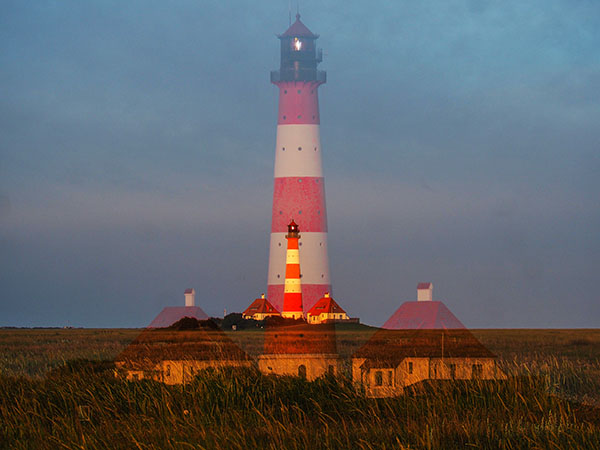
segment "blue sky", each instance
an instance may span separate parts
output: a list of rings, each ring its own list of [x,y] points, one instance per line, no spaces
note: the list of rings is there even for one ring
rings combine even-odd
[[[334,297],[351,315],[380,326],[403,301],[415,299],[417,281],[433,281],[435,294],[469,327],[597,327],[600,322],[600,298],[597,287],[600,250],[600,5],[594,1],[455,1],[381,2],[304,1],[301,5],[302,21],[319,35],[329,82],[321,88],[321,130],[329,225],[330,262]],[[241,310],[266,288],[277,100],[277,89],[268,82],[270,70],[278,67],[278,34],[288,27],[288,2],[146,1],[142,2],[4,1],[0,11],[0,325],[26,326],[61,325],[107,327],[147,325],[163,306],[183,304],[183,289],[195,286],[198,304],[211,315]]]

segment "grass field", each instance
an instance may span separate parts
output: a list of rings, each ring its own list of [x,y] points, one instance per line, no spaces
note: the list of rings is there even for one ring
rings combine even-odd
[[[418,393],[392,399],[366,399],[345,380],[323,379],[310,383],[297,378],[275,378],[262,376],[254,370],[217,373],[205,372],[189,385],[169,387],[155,382],[128,383],[114,378],[110,361],[138,335],[141,330],[35,329],[0,329],[0,448],[388,448],[600,448],[600,330],[473,330],[474,334],[499,357],[500,364],[510,377],[506,382],[439,383]],[[339,352],[348,356],[371,336],[375,329],[339,327],[337,334]],[[261,351],[262,335],[259,331],[239,331],[227,334],[253,356]]]

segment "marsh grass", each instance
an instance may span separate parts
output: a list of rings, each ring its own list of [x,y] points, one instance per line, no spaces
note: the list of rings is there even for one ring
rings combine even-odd
[[[597,333],[566,333],[556,340],[554,353],[548,351],[535,331],[524,333],[490,334],[481,338],[501,356],[501,362],[509,377],[503,382],[475,381],[418,385],[403,397],[388,399],[367,399],[345,379],[322,378],[310,383],[295,377],[265,377],[253,369],[203,372],[186,386],[168,386],[152,381],[128,382],[112,377],[113,364],[99,357],[107,347],[111,354],[125,344],[123,335],[117,334],[112,344],[90,339],[81,347],[84,359],[60,357],[60,351],[53,352],[44,363],[39,356],[39,367],[54,367],[43,375],[34,366],[14,364],[0,375],[0,448],[234,448],[427,448],[431,449],[448,448],[600,448],[600,361],[594,356]],[[583,349],[563,355],[560,347]],[[592,344],[572,344],[576,340],[590,340]]]

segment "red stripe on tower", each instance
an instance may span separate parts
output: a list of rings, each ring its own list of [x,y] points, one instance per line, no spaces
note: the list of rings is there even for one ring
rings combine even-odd
[[[273,199],[272,222],[271,231],[276,232],[285,232],[290,218],[295,217],[302,225],[303,232],[327,232],[327,223],[325,203],[324,181],[322,177],[285,177],[275,178]]]
[[[295,81],[293,82],[278,82],[279,90],[279,104],[278,125],[291,124],[319,124],[320,122],[318,103],[318,86],[323,83],[320,81],[299,83]]]
[[[317,70],[317,66],[322,60],[322,52],[316,48],[317,35],[313,34],[300,20],[297,14],[296,21],[279,37],[281,44],[281,61],[279,70],[271,72],[271,81],[279,87],[279,104],[274,177],[275,175],[273,202],[268,281],[268,298],[275,307],[284,312],[286,252],[286,228],[292,217],[303,232],[302,240],[299,244],[299,256],[302,261],[302,304],[306,312],[326,293],[331,291],[327,250],[327,222],[324,180],[322,171],[319,120],[318,87],[327,81],[325,71]]]

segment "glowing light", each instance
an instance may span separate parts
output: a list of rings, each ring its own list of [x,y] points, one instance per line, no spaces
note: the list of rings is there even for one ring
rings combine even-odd
[[[295,39],[294,45],[296,50],[296,51],[300,51],[302,46],[302,42],[296,38]]]

